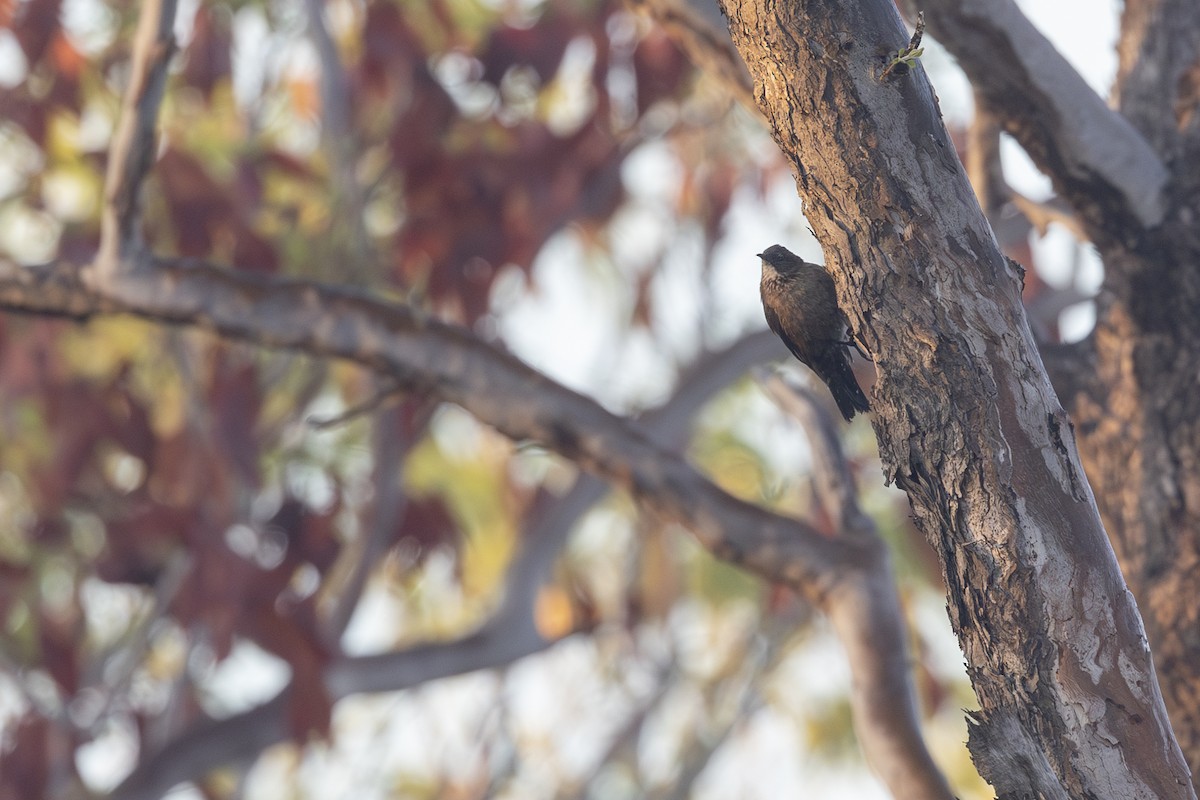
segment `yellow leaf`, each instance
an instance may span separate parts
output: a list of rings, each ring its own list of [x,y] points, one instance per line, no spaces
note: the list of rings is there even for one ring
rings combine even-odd
[[[575,621],[573,607],[570,597],[561,587],[547,586],[540,590],[535,603],[535,624],[540,635],[550,640],[556,640],[570,633],[574,628]]]

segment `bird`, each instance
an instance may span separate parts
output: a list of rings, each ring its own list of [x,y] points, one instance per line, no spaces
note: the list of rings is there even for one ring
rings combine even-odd
[[[777,243],[757,255],[763,261],[760,288],[765,316],[769,326],[796,358],[815,372],[828,387],[841,413],[848,422],[858,413],[870,411],[868,402],[851,368],[846,319],[838,305],[833,280],[822,266],[808,262]]]

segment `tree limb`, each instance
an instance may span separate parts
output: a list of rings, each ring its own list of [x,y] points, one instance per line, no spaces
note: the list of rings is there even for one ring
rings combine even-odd
[[[1013,0],[932,0],[919,5],[928,18],[930,31],[956,58],[975,86],[1011,133],[1094,231],[1113,233],[1112,226],[1121,221],[1126,238],[1141,229],[1153,227],[1163,220],[1168,172],[1157,154],[1128,121],[1104,102],[1019,10]],[[913,2],[904,3],[915,12]]]
[[[402,488],[403,465],[415,441],[424,430],[436,407],[435,401],[425,401],[417,412],[418,418],[414,435],[407,434],[400,420],[401,412],[394,410],[378,414],[372,422],[373,476],[373,498],[368,512],[362,515],[362,532],[339,553],[339,565],[322,588],[322,632],[335,650],[352,618],[373,569],[386,552],[405,514],[408,499]],[[387,380],[384,388],[376,391],[372,398],[375,406],[385,397],[394,396],[398,389]],[[322,420],[327,425],[334,420]]]
[[[348,230],[348,240],[345,244],[347,276],[346,283],[363,283],[373,273],[377,260],[374,245],[364,222],[368,196],[358,178],[357,169],[359,146],[353,123],[353,110],[350,104],[351,87],[334,41],[325,22],[324,0],[305,0],[309,34],[317,54],[320,65],[320,94],[322,106],[322,144],[330,156],[332,179],[342,219]]]
[[[135,263],[121,258],[142,245],[137,227],[140,222],[139,193],[154,156],[155,126],[165,87],[169,62],[175,50],[173,31],[177,0],[144,0],[135,37],[128,85],[123,96],[121,116],[108,155],[104,195],[105,201],[101,216],[101,242],[94,267],[100,279],[108,277],[123,264],[127,266]]]
[[[742,106],[756,115],[758,110],[753,98],[753,83],[724,28],[715,28],[701,9],[695,8],[684,0],[625,0],[630,7],[644,9],[685,52],[693,65],[701,69],[707,77],[716,78]]]
[[[628,489],[650,508],[685,525],[715,554],[771,579],[785,582],[811,597],[817,595],[844,555],[844,548],[823,538],[807,525],[784,519],[725,494],[676,455],[659,446],[591,400],[554,383],[509,354],[494,349],[464,329],[448,325],[405,306],[386,303],[360,291],[233,272],[194,260],[144,257],[151,267],[111,282],[99,293],[63,264],[37,269],[0,270],[0,309],[83,318],[97,314],[128,313],[152,321],[206,327],[230,339],[356,361],[417,391],[432,391],[449,402],[457,403],[510,438],[537,440],[592,472]]]
[[[452,642],[426,644],[397,652],[338,660],[327,670],[326,681],[332,697],[339,698],[362,692],[398,691],[430,680],[503,665],[542,650],[554,643],[539,634],[533,620],[533,605],[576,521],[610,490],[605,482],[590,476],[582,476],[568,493],[553,504],[524,537],[522,547],[507,570],[504,599],[490,619],[476,631]],[[111,795],[111,800],[154,800],[181,782],[196,779],[222,764],[249,758],[286,738],[287,689],[261,706],[221,720],[212,720],[197,724],[155,752],[144,756],[139,765]],[[701,360],[682,380],[674,398],[638,423],[663,446],[677,448],[690,428],[690,419],[719,391],[740,377],[752,365],[781,352],[778,340],[767,331],[748,336],[722,352]]]

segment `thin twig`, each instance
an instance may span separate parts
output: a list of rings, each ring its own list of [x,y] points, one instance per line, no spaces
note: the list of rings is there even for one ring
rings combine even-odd
[[[173,32],[177,0],[144,0],[135,38],[128,85],[123,97],[120,120],[109,151],[105,183],[105,202],[101,220],[101,242],[94,266],[97,279],[102,282],[109,280],[117,270],[133,263],[120,257],[141,249],[139,196],[142,183],[151,166],[155,152],[155,132],[158,114],[165,88],[169,63],[176,48]]]
[[[39,313],[85,316],[99,311],[129,313],[155,321],[202,326],[231,339],[354,361],[380,374],[393,377],[411,390],[435,393],[443,400],[458,404],[511,439],[535,439],[588,470],[631,489],[646,508],[681,523],[717,555],[773,580],[780,580],[805,593],[818,592],[822,574],[839,569],[845,544],[825,538],[803,522],[784,518],[727,495],[676,453],[662,447],[591,399],[560,386],[516,358],[462,328],[444,323],[414,309],[342,287],[252,275],[190,260],[147,258],[156,267],[125,277],[98,292],[65,268],[25,269],[6,274],[0,265],[0,308]]]
[[[400,423],[399,412],[381,414],[375,421],[373,436],[375,497],[370,512],[364,515],[364,531],[344,549],[345,556],[339,556],[339,565],[348,564],[350,568],[335,570],[321,594],[330,600],[323,607],[323,632],[331,644],[338,642],[345,631],[361,598],[369,576],[388,546],[405,513],[407,498],[402,489],[401,479],[402,467],[415,439],[423,433],[437,405],[436,400],[430,400],[419,410],[413,427],[417,437],[406,436]]]
[[[931,33],[951,51],[976,88],[988,98],[989,106],[1044,172],[1053,179],[1057,190],[1086,220],[1106,220],[1108,225],[1154,228],[1163,220],[1170,174],[1165,163],[1136,127],[1098,95],[1012,1],[965,4],[957,0],[906,0],[900,5],[915,12],[917,4],[928,18]]]
[[[186,552],[180,551],[172,556],[159,576],[155,588],[153,605],[130,630],[117,645],[96,659],[95,678],[103,703],[93,717],[94,723],[105,720],[113,706],[124,694],[139,666],[156,629],[165,616],[170,605],[182,587],[192,565],[192,559]]]
[[[309,426],[317,430],[323,430],[342,425],[360,416],[368,414],[377,410],[390,400],[396,398],[404,393],[404,389],[395,380],[384,380],[383,386],[362,402],[357,404],[338,414],[325,417],[315,416],[310,416],[306,421]]]
[[[342,659],[331,666],[326,679],[332,698],[361,692],[396,691],[442,677],[508,664],[552,645],[537,631],[532,612],[539,591],[552,569],[577,520],[610,490],[609,484],[584,474],[567,494],[549,506],[523,538],[520,551],[511,564],[504,579],[505,595],[492,617],[479,629],[456,641],[419,645],[407,650],[374,656]],[[202,774],[232,759],[251,757],[287,736],[285,720],[287,692],[256,708],[219,721],[210,721],[191,727],[157,752],[145,754],[140,766],[112,794],[110,800],[154,800],[174,785]],[[766,331],[746,337],[724,351],[706,357],[683,377],[676,395],[666,405],[645,415],[636,425],[663,448],[677,449],[690,427],[690,419],[720,390],[740,378],[751,365],[779,354],[782,349],[774,335]],[[4,306],[3,273],[0,269],[0,309]]]
[[[350,84],[336,46],[327,26],[324,11],[324,0],[305,0],[309,30],[320,64],[320,84],[322,111],[322,142],[330,158],[339,216],[349,225],[350,239],[346,247],[346,272],[343,277],[347,283],[366,283],[378,258],[371,238],[366,228],[365,217],[368,194],[360,183],[357,168],[359,145],[353,122],[353,110],[350,104]]]

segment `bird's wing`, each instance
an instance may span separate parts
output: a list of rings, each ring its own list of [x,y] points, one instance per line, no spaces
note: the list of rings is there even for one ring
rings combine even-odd
[[[768,303],[763,303],[764,313],[770,329],[776,334],[787,347],[792,354],[804,364],[809,365],[809,361],[807,355],[800,349],[799,345],[788,336],[778,316],[772,306]]]

